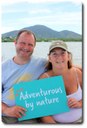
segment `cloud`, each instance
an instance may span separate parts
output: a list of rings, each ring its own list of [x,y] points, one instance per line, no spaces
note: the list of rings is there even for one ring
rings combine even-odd
[[[3,0],[0,2],[2,6],[12,4],[20,2],[23,2],[25,0]]]
[[[51,13],[51,10],[49,9],[38,9],[34,10],[34,9],[30,11],[29,12],[29,13],[34,14],[43,13],[41,14],[46,13]]]
[[[37,21],[43,22],[41,21],[45,22],[46,21],[47,22],[48,20],[50,24],[52,20],[53,23],[54,21],[54,25],[57,21],[57,24],[63,23],[64,24],[74,24],[74,21],[76,24],[76,20],[78,24],[78,21],[81,22],[81,13],[79,12],[74,13],[72,12],[63,13],[59,12],[59,13],[52,15],[46,15],[45,17],[45,15],[41,17],[42,16],[37,15],[39,16],[34,17],[33,16],[31,20],[31,18],[26,18],[22,20],[28,22],[28,20],[35,22],[39,22]],[[66,22],[65,23],[65,21],[66,21]]]
[[[45,4],[41,3],[42,4],[37,4],[36,6],[32,4],[28,4],[31,1],[29,0],[25,0],[25,3],[24,0],[16,0],[14,1],[18,2],[22,1],[22,3],[16,3],[10,6],[9,5],[5,7],[4,5],[2,9],[3,16],[2,14],[2,19],[3,33],[6,29],[6,31],[10,30],[9,31],[17,29],[19,29],[30,26],[34,25],[39,24],[45,25],[53,29],[58,31],[61,30],[71,28],[72,31],[72,28],[78,29],[83,27],[81,27],[82,22],[81,9],[81,3],[79,7],[78,4],[73,4],[70,2],[58,3],[60,4],[52,3],[50,5],[50,2]],[[56,2],[56,0],[45,0],[43,1],[46,2],[51,1]],[[38,2],[39,0],[33,0],[36,2],[36,1]],[[40,1],[42,2],[43,0],[40,0]],[[6,0],[9,1],[11,0]],[[12,0],[10,1],[13,2]],[[61,0],[57,0],[59,1]],[[27,1],[28,3],[26,3]],[[62,29],[59,29],[60,28]]]
[[[62,2],[67,1],[65,2],[70,2],[70,0],[3,0],[0,2],[2,5],[7,5],[16,3],[25,2],[36,4],[41,3],[47,3],[52,2],[50,3],[54,2],[52,3],[56,2],[59,3],[57,2]],[[81,3],[82,0],[71,0],[73,2],[78,3],[76,4]]]

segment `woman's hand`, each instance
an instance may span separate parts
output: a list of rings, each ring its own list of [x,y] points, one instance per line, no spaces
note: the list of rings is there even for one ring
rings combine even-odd
[[[68,101],[68,106],[71,108],[81,108],[82,106],[82,100],[79,101],[74,98],[69,98]]]

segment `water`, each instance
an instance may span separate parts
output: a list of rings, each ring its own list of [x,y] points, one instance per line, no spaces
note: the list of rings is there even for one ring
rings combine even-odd
[[[79,65],[82,66],[82,42],[66,42],[68,46],[68,47],[71,52],[73,56],[73,62],[75,65]],[[47,58],[48,50],[49,52],[49,47],[51,43],[49,42],[37,42],[37,44],[34,51],[33,55],[37,57],[40,57]],[[10,58],[11,58],[16,54],[15,49],[14,43],[8,43],[10,42],[6,43],[2,43],[2,61],[6,60]]]

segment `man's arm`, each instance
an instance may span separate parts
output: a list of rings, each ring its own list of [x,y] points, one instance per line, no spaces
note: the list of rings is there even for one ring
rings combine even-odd
[[[25,115],[25,111],[27,111],[22,107],[18,106],[14,106],[10,107],[4,103],[2,103],[2,113],[6,115],[7,116],[12,117],[21,118],[23,114],[24,115]]]

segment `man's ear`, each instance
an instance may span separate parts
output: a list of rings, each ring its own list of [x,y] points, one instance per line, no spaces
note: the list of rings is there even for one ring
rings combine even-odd
[[[17,43],[15,39],[14,43],[16,46]]]

